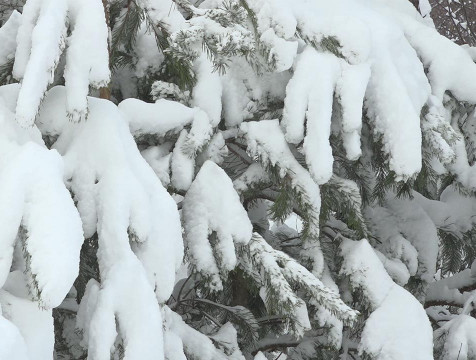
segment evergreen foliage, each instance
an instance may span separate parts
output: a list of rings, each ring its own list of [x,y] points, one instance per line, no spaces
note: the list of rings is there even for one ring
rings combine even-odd
[[[106,0],[84,0],[28,0],[21,16],[14,12],[7,23],[0,6],[0,39],[11,39],[0,51],[0,248],[4,257],[0,262],[0,327],[7,335],[0,346],[13,359],[231,359],[424,359],[461,360],[476,357],[474,291],[476,287],[476,66],[467,51],[439,35],[407,0],[376,1],[230,0]],[[105,87],[112,89],[109,100],[95,97]],[[93,28],[98,39],[88,38]],[[32,319],[25,323],[22,311]]]

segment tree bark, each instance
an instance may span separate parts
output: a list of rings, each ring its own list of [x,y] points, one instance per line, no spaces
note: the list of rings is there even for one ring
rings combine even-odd
[[[419,0],[410,0],[410,1],[419,12]]]
[[[108,0],[102,0],[103,5],[105,14],[105,18],[108,30],[108,35],[110,32],[110,18],[109,13]],[[99,96],[100,98],[110,100],[111,96],[110,86],[108,85],[107,87],[103,87],[99,89]],[[108,36],[108,45],[109,61],[109,65],[110,63],[111,50],[110,46],[109,35]]]

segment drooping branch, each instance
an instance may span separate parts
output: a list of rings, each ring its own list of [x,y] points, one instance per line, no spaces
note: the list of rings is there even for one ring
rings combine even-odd
[[[476,264],[473,264],[472,269],[467,269],[450,277],[437,281],[431,284],[427,292],[426,300],[424,306],[427,308],[433,306],[442,305],[463,307],[466,301],[471,295],[471,291],[476,290]]]
[[[104,86],[99,89],[99,96],[100,98],[110,100],[111,96],[111,93],[110,86]],[[103,5],[105,14],[105,18],[109,33],[110,33],[110,17],[108,1],[106,0],[102,0]],[[108,39],[108,53],[109,59],[111,58],[111,48],[110,39]],[[109,64],[110,64],[110,60],[109,60]]]

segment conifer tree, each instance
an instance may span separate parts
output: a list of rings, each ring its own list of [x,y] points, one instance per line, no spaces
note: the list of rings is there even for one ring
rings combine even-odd
[[[468,52],[444,37],[406,0],[204,0],[29,0],[0,27],[0,244],[0,329],[0,359],[166,359],[170,360],[249,359],[471,359],[476,357],[475,326],[476,252],[475,145],[476,66]]]

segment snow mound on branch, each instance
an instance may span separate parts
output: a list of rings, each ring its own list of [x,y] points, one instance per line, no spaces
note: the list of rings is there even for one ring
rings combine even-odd
[[[211,339],[205,335],[189,326],[184,322],[180,316],[165,306],[163,309],[163,314],[165,326],[165,338],[167,358],[173,360],[184,360],[187,358],[185,354],[199,360],[227,360],[230,358],[215,347]]]
[[[71,123],[66,116],[66,92],[64,87],[56,87],[49,91],[42,105],[38,123],[44,135],[58,138],[53,146],[62,154],[65,164],[65,177],[76,201],[81,216],[86,237],[98,234],[98,258],[101,280],[101,290],[91,293],[97,298],[91,302],[93,308],[89,323],[89,353],[96,359],[110,359],[110,350],[118,336],[125,342],[125,357],[133,359],[163,359],[162,320],[158,302],[165,302],[172,292],[175,281],[175,273],[170,269],[178,269],[182,262],[183,248],[179,216],[175,202],[163,187],[153,171],[142,157],[131,135],[125,118],[113,103],[105,100],[88,98],[89,106],[88,122]],[[116,318],[119,325],[119,335],[116,326]]]
[[[156,284],[159,301],[165,301],[171,293],[174,283],[174,274],[168,270],[180,267],[183,254],[180,223],[176,204],[163,187],[153,171],[142,157],[129,131],[127,123],[118,108],[111,102],[99,99],[89,98],[90,108],[88,121],[81,123],[70,123],[66,115],[65,102],[66,93],[64,87],[56,87],[49,91],[43,103],[38,121],[39,126],[44,135],[54,136],[58,137],[53,146],[62,154],[65,164],[65,177],[77,203],[77,207],[80,212],[86,239],[98,232],[100,245],[116,247],[115,242],[123,241],[124,251],[132,249],[143,263],[151,280],[151,284]],[[114,263],[113,258],[109,258],[109,251],[99,252],[104,258],[104,270]],[[102,134],[109,134],[106,138]]]
[[[222,94],[222,87],[219,73],[214,71],[211,61],[208,58],[206,54],[203,54],[196,62],[195,67],[195,71],[197,75],[197,82],[193,89],[192,96],[192,101],[193,105],[205,111],[210,118],[212,126],[216,127],[221,120],[222,106],[221,100]]]
[[[15,360],[29,360],[26,344],[19,331],[11,322],[4,318],[0,316],[0,331],[2,334],[0,341],[0,358],[4,359]]]
[[[72,120],[77,121],[85,118],[87,114],[87,97],[90,85],[97,88],[108,84],[110,77],[108,47],[108,33],[103,6],[101,0],[32,0],[27,2],[23,8],[22,21],[18,30],[17,43],[13,73],[14,77],[22,83],[16,109],[16,118],[19,124],[24,127],[30,126],[34,123],[42,99],[48,87],[54,81],[54,72],[64,48],[68,45],[65,70],[64,74],[67,92],[67,113]],[[67,37],[69,28],[71,35]]]
[[[271,246],[258,234],[254,233],[248,248],[248,252],[244,252],[240,257],[240,267],[251,277],[255,280],[260,287],[260,296],[267,307],[268,312],[274,314],[282,314],[283,308],[288,317],[289,307],[293,308],[295,312],[291,315],[294,322],[293,327],[294,336],[301,337],[305,331],[311,329],[306,304],[292,289],[294,288],[302,289],[308,304],[325,309],[319,313],[327,318],[322,320],[329,325],[339,319],[348,324],[352,323],[358,316],[358,312],[352,309],[341,300],[338,292],[332,285],[328,287],[304,267],[283,252],[276,250]],[[326,279],[327,284],[331,279]]]
[[[341,253],[344,259],[341,269],[341,274],[349,276],[352,289],[361,289],[370,306],[371,313],[365,324],[359,346],[359,352],[378,359],[403,359],[428,360],[433,359],[433,347],[432,328],[424,309],[417,299],[404,289],[393,282],[367,240],[355,241],[345,239],[341,245]],[[384,324],[388,325],[383,329]]]
[[[299,193],[303,202],[311,209],[309,210],[313,215],[309,220],[309,237],[304,241],[302,255],[306,259],[310,259],[313,274],[320,277],[324,268],[324,261],[322,252],[319,241],[319,230],[318,215],[320,211],[321,202],[319,186],[315,183],[307,170],[301,166],[292,153],[280,128],[277,120],[266,120],[257,122],[248,122],[241,124],[240,130],[244,133],[247,140],[248,151],[252,157],[259,159],[264,166],[276,166],[279,170],[281,178],[290,177],[292,187]]]
[[[438,33],[434,27],[426,25],[425,21],[421,17],[413,15],[415,11],[410,3],[392,0],[387,7],[379,7],[378,11],[396,22],[404,32],[406,37],[421,59],[424,65],[428,70],[428,78],[430,82],[433,94],[442,101],[444,93],[448,90],[461,101],[468,101],[476,104],[476,85],[473,80],[476,76],[476,67],[471,57],[465,49]]]
[[[150,19],[152,23],[157,24],[162,23],[166,27],[169,32],[173,32],[178,30],[182,28],[185,24],[185,20],[183,16],[172,0],[138,0],[137,2],[139,6],[147,12]]]
[[[20,243],[18,249],[25,260],[25,267],[20,270],[25,271],[33,298],[46,308],[57,307],[68,292],[78,273],[79,253],[83,239],[80,219],[69,193],[63,184],[63,162],[57,151],[46,149],[42,143],[41,136],[37,128],[23,129],[14,121],[15,116],[13,110],[19,85],[0,86],[0,123],[2,130],[0,137],[0,214],[1,223],[0,241],[3,257],[0,263],[0,285],[4,285],[12,265],[13,247],[17,239]]]
[[[442,337],[445,339],[442,357],[443,360],[468,360],[476,357],[476,340],[474,336],[476,332],[476,319],[466,314],[462,314],[447,322],[440,328],[435,331],[435,343]]]
[[[205,161],[185,196],[182,208],[185,232],[185,241],[187,249],[187,254],[192,264],[198,272],[208,278],[211,288],[218,290],[222,288],[220,275],[234,269],[237,263],[235,245],[247,244],[252,234],[252,226],[237,194],[229,177],[221,168],[211,161]],[[210,233],[213,239],[209,240]]]
[[[186,146],[186,140],[189,133],[184,129],[180,134],[175,144],[175,146],[171,156],[171,183],[176,189],[184,191],[188,190],[192,183],[195,172],[195,157],[191,154],[187,154],[185,150]]]
[[[159,306],[153,288],[148,280],[144,267],[129,249],[125,249],[124,241],[122,244],[116,244],[116,253],[114,264],[108,266],[106,271],[101,271],[102,286],[97,295],[97,300],[89,324],[89,343],[88,352],[94,359],[103,360],[110,359],[110,351],[114,344],[118,334],[125,344],[125,358],[142,360],[163,359],[163,342],[162,319]],[[99,260],[103,270],[105,266],[102,256],[106,252],[101,250],[100,243]],[[116,319],[119,326],[119,335],[116,326]],[[112,252],[111,247],[107,251]]]
[[[2,307],[3,316],[16,326],[25,342],[29,360],[37,360],[52,359],[54,350],[54,331],[52,311],[39,308],[37,302],[29,300],[20,295],[9,292],[4,290],[0,290],[0,303]],[[23,295],[28,296],[28,291],[24,283],[22,285],[22,273],[17,272],[12,275],[18,275],[14,281],[17,287],[20,281],[20,285],[25,287]],[[19,348],[17,351],[22,352]]]
[[[320,184],[326,183],[332,177],[333,157],[329,139],[331,131],[331,122],[333,111],[334,92],[336,91],[342,105],[342,122],[341,126],[344,145],[349,159],[354,160],[361,156],[360,135],[362,112],[362,105],[370,73],[369,65],[349,65],[344,61],[331,54],[319,53],[313,47],[308,47],[298,56],[295,72],[287,86],[282,125],[288,142],[298,144],[304,139],[303,146],[307,164],[315,181]],[[306,122],[306,131],[303,129]]]
[[[0,65],[6,64],[9,60],[13,60],[14,55],[16,47],[16,36],[22,19],[21,15],[18,11],[14,10],[7,21],[0,29],[0,43],[3,45],[0,49]]]
[[[304,140],[303,150],[313,178],[320,184],[325,183],[331,176],[333,159],[329,141],[331,118],[337,112],[332,103],[338,104],[343,108],[334,125],[339,129],[348,158],[355,161],[360,155],[360,128],[362,105],[366,108],[375,137],[381,140],[384,152],[389,156],[389,165],[399,180],[405,180],[417,173],[421,167],[421,150],[420,112],[432,93],[441,103],[445,91],[450,90],[459,100],[476,102],[474,81],[470,80],[476,77],[476,67],[466,51],[442,36],[406,1],[370,2],[337,0],[317,5],[302,0],[290,1],[259,0],[247,2],[251,9],[256,13],[257,29],[260,34],[270,32],[279,39],[266,44],[272,53],[279,53],[287,47],[282,43],[294,41],[296,33],[309,44],[299,54],[295,54],[294,73],[286,89],[285,106],[282,125],[288,141],[297,144]],[[307,121],[305,138],[304,133],[305,119]],[[229,108],[225,101],[224,108]]]
[[[403,199],[395,199],[387,200],[388,209],[392,212],[395,217],[394,219],[401,233],[413,246],[418,251],[418,269],[417,273],[424,281],[431,282],[436,271],[436,266],[439,247],[439,239],[436,226],[426,212],[415,200]]]
[[[402,230],[399,225],[399,219],[388,209],[383,207],[377,206],[372,208],[368,207],[365,211],[366,218],[369,222],[373,234],[378,238],[379,242],[376,247],[376,252],[387,271],[394,281],[403,286],[408,282],[409,278],[417,273],[418,267],[418,257],[419,253],[409,240],[402,236]],[[404,220],[401,224],[405,224]]]
[[[160,99],[153,103],[147,103],[137,99],[130,98],[123,101],[118,105],[119,110],[125,115],[129,124],[130,130],[134,137],[138,137],[149,134],[160,136],[164,136],[168,133],[178,133],[187,125],[191,124],[200,111],[198,108],[190,108],[177,102],[164,99]]]

